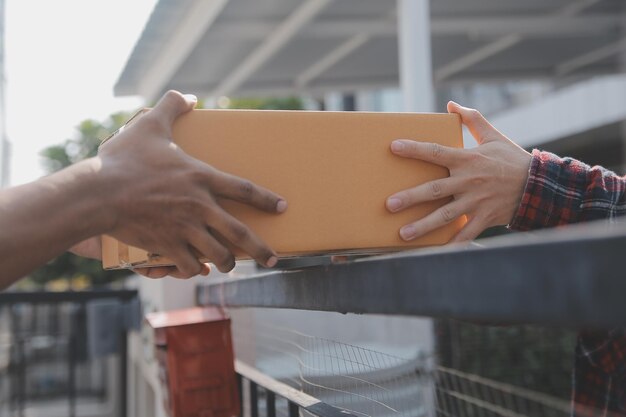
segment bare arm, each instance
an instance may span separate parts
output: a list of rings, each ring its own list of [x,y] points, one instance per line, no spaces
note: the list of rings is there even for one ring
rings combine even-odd
[[[277,260],[274,251],[246,226],[225,212],[216,201],[223,199],[237,200],[268,212],[279,213],[286,209],[286,202],[279,196],[246,180],[224,173],[185,154],[171,140],[171,125],[177,117],[193,108],[196,99],[171,91],[166,94],[154,108],[103,146],[99,155],[32,183],[0,192],[0,286],[5,287],[47,261],[85,240],[103,234],[108,234],[126,243],[166,256],[174,261],[176,268],[166,271],[181,279],[208,272],[207,267],[198,261],[198,253],[210,260],[223,272],[234,268],[234,257],[222,240],[240,248],[262,265],[273,266]],[[217,240],[210,231],[220,233]]]
[[[29,184],[4,190],[0,194],[0,261],[2,265],[0,279],[0,287],[4,288],[36,267],[59,255],[76,243],[93,235],[105,232],[112,225],[113,215],[105,210],[104,195],[92,192],[99,187],[94,160],[88,160],[77,164],[67,169]]]

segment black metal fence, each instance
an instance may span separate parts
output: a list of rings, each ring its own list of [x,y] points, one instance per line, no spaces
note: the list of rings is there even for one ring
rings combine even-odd
[[[240,361],[236,361],[235,365],[238,378],[242,415],[244,411],[249,412],[250,417],[260,417],[258,416],[275,417],[279,415],[286,415],[290,417],[298,417],[302,414],[323,417],[357,417],[350,413],[323,402],[316,398],[306,394],[266,375]]]
[[[60,403],[66,402],[65,415],[76,416],[79,402],[89,401],[97,405],[113,398],[116,415],[125,415],[126,393],[126,326],[118,327],[122,320],[95,329],[88,325],[90,306],[106,300],[111,305],[127,306],[138,301],[138,292],[127,290],[105,290],[84,292],[0,292],[0,385],[0,415],[23,416],[27,407],[51,407],[45,415],[50,415],[52,408],[59,408]],[[88,344],[99,340],[88,334],[94,331],[105,332],[107,338],[115,342],[105,350]],[[111,357],[117,365],[118,370],[110,369]],[[119,319],[128,314],[130,310],[122,314],[117,310]],[[114,384],[108,383],[112,377],[118,378]],[[111,392],[113,386],[118,392]],[[110,333],[119,332],[118,336]]]

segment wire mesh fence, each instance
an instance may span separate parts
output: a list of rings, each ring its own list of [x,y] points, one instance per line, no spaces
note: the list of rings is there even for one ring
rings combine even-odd
[[[491,327],[491,334],[494,338],[501,332],[499,343],[481,333],[490,326],[468,325],[478,327],[472,332],[466,328],[456,328],[455,343],[466,342],[467,353],[456,343],[454,347],[463,351],[463,355],[452,354],[441,329],[437,326],[440,342],[436,353],[418,353],[412,357],[401,357],[369,348],[319,337],[265,322],[255,322],[252,330],[251,323],[243,324],[234,322],[235,350],[263,372],[308,394],[354,415],[368,417],[402,416],[413,417],[519,417],[526,416],[565,417],[570,415],[570,402],[563,390],[570,377],[569,373],[558,371],[559,377],[551,376],[558,386],[551,389],[536,390],[528,386],[539,386],[547,380],[537,375],[533,384],[517,385],[463,370],[474,368],[479,361],[486,374],[504,375],[502,370],[491,370],[487,354],[501,366],[507,367],[507,363],[494,356],[492,349],[507,349],[508,344],[522,341],[520,334],[526,333],[527,337],[536,338],[550,330],[509,327]],[[569,332],[551,332],[552,340],[544,340],[541,348],[548,354],[546,361],[551,361],[559,350],[567,360],[569,348],[563,339],[570,340]],[[515,370],[525,366],[523,359],[508,363],[510,381]],[[287,415],[287,410],[278,406],[276,415]],[[472,352],[476,359],[472,362],[462,356]],[[455,361],[460,369],[443,366]],[[518,381],[529,380],[528,376],[516,375]],[[555,368],[547,367],[546,373],[555,373]],[[475,334],[470,344],[469,333]],[[535,372],[533,366],[524,368]],[[562,367],[564,360],[556,364]],[[303,410],[300,415],[309,415]]]

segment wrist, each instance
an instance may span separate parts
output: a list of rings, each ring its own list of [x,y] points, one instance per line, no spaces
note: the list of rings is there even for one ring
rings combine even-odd
[[[516,230],[523,230],[526,228],[521,224],[524,222],[524,218],[526,211],[526,205],[528,204],[529,196],[529,189],[528,185],[534,169],[535,159],[535,154],[524,151],[528,154],[528,165],[521,190],[517,199],[517,205],[516,203],[510,222],[505,226],[509,229]]]
[[[542,193],[545,188],[540,173],[542,168],[541,153],[538,149],[533,149],[522,196],[513,218],[508,226],[510,229],[520,231],[528,231],[546,226],[546,220],[550,215],[550,210],[544,208],[540,209],[536,206],[544,199]]]
[[[76,164],[71,168],[75,168],[75,191],[77,194],[77,201],[85,201],[85,208],[88,213],[90,226],[89,237],[97,235],[105,234],[114,229],[116,222],[117,224],[118,211],[113,203],[113,186],[114,182],[106,176],[102,167],[102,160],[98,157],[92,157]]]

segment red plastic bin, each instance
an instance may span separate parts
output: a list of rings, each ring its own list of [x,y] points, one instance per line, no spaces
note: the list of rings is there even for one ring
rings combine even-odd
[[[164,396],[164,405],[170,417],[230,417],[239,415],[239,394],[237,388],[230,324],[228,316],[219,307],[196,307],[187,309],[147,314],[146,319],[155,332],[155,349],[159,367],[159,378],[162,384]]]

